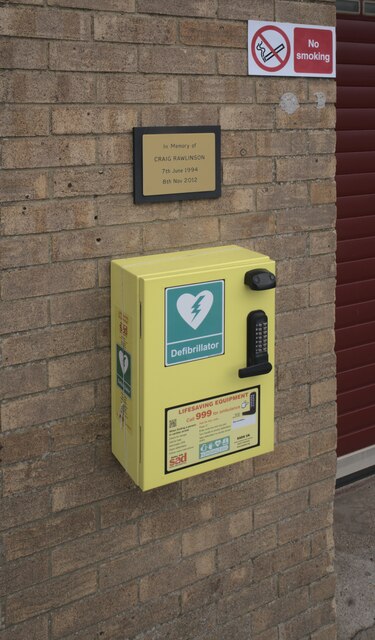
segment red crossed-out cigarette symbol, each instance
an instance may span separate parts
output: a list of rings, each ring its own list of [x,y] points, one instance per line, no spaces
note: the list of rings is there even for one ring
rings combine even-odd
[[[251,51],[254,62],[262,69],[268,72],[273,72],[281,70],[287,63],[290,56],[291,48],[289,39],[285,32],[277,26],[273,24],[271,25],[266,25],[257,30],[252,39],[251,44]],[[276,65],[274,63],[276,58]]]

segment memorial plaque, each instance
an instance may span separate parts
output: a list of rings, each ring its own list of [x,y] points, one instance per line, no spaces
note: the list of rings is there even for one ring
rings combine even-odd
[[[220,168],[220,126],[198,126],[196,127],[154,127],[134,128],[134,203],[213,198],[221,196]]]

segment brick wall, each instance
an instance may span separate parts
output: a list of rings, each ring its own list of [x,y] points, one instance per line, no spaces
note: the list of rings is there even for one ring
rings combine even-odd
[[[334,160],[335,86],[332,80],[252,78],[246,75],[246,20],[250,18],[334,25],[334,1],[226,0],[15,0],[0,3],[1,102],[1,220],[2,392],[2,517],[1,640],[207,640],[333,640],[335,636],[332,560],[332,504],[335,468],[335,361],[333,347],[335,251]],[[144,494],[137,490],[109,452],[109,262],[112,257],[234,242],[268,254],[277,261],[277,421],[275,453]],[[218,200],[133,206],[131,129],[133,125],[221,124],[222,130],[223,196]],[[280,97],[286,92],[295,93],[301,107],[290,116],[280,108]],[[326,107],[318,109],[316,92],[325,93]]]

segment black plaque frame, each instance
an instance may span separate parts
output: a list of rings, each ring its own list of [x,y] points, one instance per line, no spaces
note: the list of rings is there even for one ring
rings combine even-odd
[[[136,204],[184,200],[191,200],[213,198],[219,198],[221,195],[221,127],[214,125],[209,125],[205,126],[185,126],[163,127],[137,127],[133,128],[133,146],[134,168],[134,201]],[[215,190],[211,191],[201,191],[181,193],[175,193],[152,195],[143,195],[143,151],[142,138],[144,134],[164,134],[202,133],[215,133]]]

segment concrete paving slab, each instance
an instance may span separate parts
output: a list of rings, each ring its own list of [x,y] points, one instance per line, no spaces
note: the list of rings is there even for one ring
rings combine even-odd
[[[334,527],[336,553],[335,560],[337,579],[336,595],[337,609],[338,640],[375,640],[375,476],[367,478],[337,490],[335,498]]]

